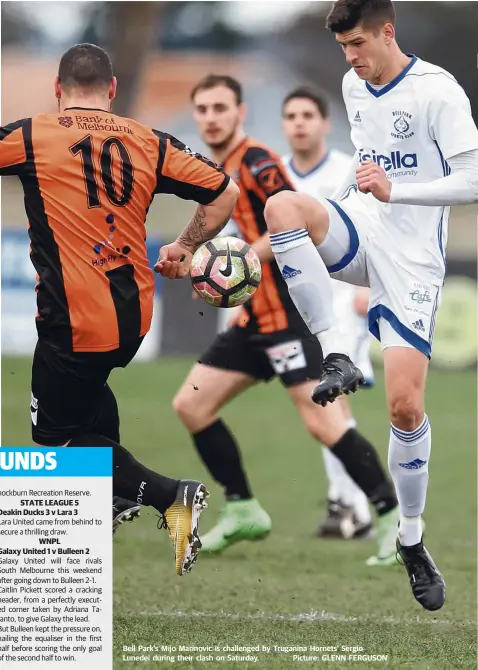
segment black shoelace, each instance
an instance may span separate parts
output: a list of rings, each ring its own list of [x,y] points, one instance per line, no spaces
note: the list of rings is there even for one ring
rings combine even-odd
[[[159,514],[158,516],[157,529],[160,530],[164,529],[168,530],[168,527],[166,519],[164,515],[163,514]]]

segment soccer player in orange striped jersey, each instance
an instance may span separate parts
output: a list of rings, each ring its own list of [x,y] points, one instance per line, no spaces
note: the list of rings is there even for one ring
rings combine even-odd
[[[218,414],[226,403],[256,383],[279,377],[309,432],[333,451],[379,511],[390,511],[396,507],[396,498],[373,447],[354,429],[349,427],[342,411],[336,404],[321,409],[312,402],[311,395],[316,379],[320,377],[323,353],[289,298],[287,287],[273,256],[264,216],[264,209],[268,198],[281,191],[293,189],[279,156],[262,143],[247,135],[244,129],[245,111],[240,83],[228,76],[210,75],[197,84],[191,95],[196,123],[203,140],[209,147],[212,157],[239,185],[240,195],[233,213],[233,219],[242,236],[257,252],[262,262],[263,279],[258,290],[242,310],[234,313],[229,329],[218,336],[194,367],[174,400],[174,408],[191,435],[199,455],[214,478],[224,489],[226,505],[218,523],[203,539],[203,550],[219,552],[237,541],[264,537],[271,530],[271,519],[253,495],[242,465],[239,449],[231,433]],[[353,536],[354,528],[351,519],[343,534]]]
[[[191,151],[176,138],[115,114],[112,109],[117,83],[108,54],[93,44],[74,45],[62,56],[54,86],[59,112],[19,120],[0,129],[0,175],[18,175],[23,185],[31,246],[31,260],[37,272],[38,340],[33,359],[30,406],[33,441],[42,446],[109,446],[113,448],[114,482],[113,530],[142,504],[154,506],[164,518],[176,549],[176,570],[179,575],[189,570],[198,553],[197,518],[207,493],[200,482],[169,479],[143,467],[119,442],[119,420],[116,400],[107,382],[111,370],[131,362],[150,326],[153,306],[154,279],[146,254],[145,219],[154,195],[168,192],[199,203],[195,215],[176,242],[161,249],[157,270],[170,278],[186,276],[194,249],[221,230],[235,204],[238,189],[221,168]]]

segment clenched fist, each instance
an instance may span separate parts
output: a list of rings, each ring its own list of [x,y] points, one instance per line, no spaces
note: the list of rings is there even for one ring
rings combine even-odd
[[[356,169],[356,178],[358,189],[364,193],[372,193],[375,198],[382,202],[389,202],[391,190],[391,184],[386,175],[385,170],[373,161],[365,161]]]

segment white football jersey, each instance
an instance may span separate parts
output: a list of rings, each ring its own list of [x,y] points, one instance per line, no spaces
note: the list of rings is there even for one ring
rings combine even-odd
[[[353,156],[332,148],[318,164],[306,173],[301,173],[295,168],[293,158],[290,154],[285,156],[281,159],[287,170],[288,175],[294,187],[297,191],[304,192],[313,197],[322,196],[330,198],[346,177],[348,170],[349,172]]]
[[[377,89],[359,78],[352,68],[343,78],[343,95],[351,128],[351,138],[356,150],[355,161],[371,160],[383,167],[392,183],[428,183],[451,173],[447,159],[463,152],[478,149],[478,132],[472,117],[468,97],[452,75],[442,68],[412,56],[411,62],[392,82]],[[407,269],[425,269],[432,282],[441,286],[445,272],[445,253],[450,207],[437,206],[416,206],[400,204],[381,203],[370,194],[358,194],[360,199],[374,215],[364,222],[371,244],[375,240],[380,247],[387,250],[390,260]]]

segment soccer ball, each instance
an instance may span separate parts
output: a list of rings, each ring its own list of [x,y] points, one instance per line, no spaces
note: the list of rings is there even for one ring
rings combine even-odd
[[[203,300],[212,306],[226,308],[241,305],[248,301],[258,288],[262,276],[261,263],[254,249],[248,244],[242,240],[232,236],[217,237],[202,245],[195,253],[192,260],[190,273],[194,290]]]

